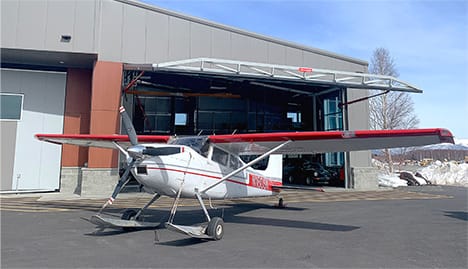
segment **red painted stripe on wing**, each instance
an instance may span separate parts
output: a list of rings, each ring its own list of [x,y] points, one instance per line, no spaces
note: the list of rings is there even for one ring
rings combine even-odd
[[[35,134],[36,138],[40,140],[55,139],[77,139],[95,141],[108,141],[125,142],[129,142],[129,139],[127,135],[101,135],[79,134]],[[139,135],[138,138],[139,142],[154,143],[167,143],[171,136],[144,135]]]
[[[398,137],[409,136],[416,136],[435,135],[439,136],[442,142],[448,142],[453,143],[453,136],[450,131],[442,128],[434,128],[432,129],[416,129],[394,130],[367,130],[345,131],[321,131],[299,132],[289,132],[267,133],[242,134],[228,135],[215,135],[209,136],[210,141],[214,143],[248,142],[277,142],[290,140],[297,141],[310,140],[333,139],[360,138]]]

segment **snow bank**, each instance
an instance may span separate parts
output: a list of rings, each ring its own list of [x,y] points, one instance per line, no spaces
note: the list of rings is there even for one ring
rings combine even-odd
[[[423,168],[417,169],[420,174],[426,179],[433,184],[442,185],[451,185],[464,186],[468,187],[468,163],[463,163],[459,164],[455,162],[445,162],[437,161],[432,164]],[[378,176],[379,185],[385,187],[390,187],[407,186],[408,182],[399,178],[397,174],[394,175],[388,174],[388,164],[372,159],[372,164],[381,172]],[[415,176],[414,179],[421,185],[427,184],[424,179]]]
[[[379,186],[386,187],[393,187],[408,186],[407,181],[405,180],[400,179],[398,175],[391,175],[379,174],[378,177]]]
[[[443,185],[449,185],[468,186],[468,164],[465,163],[459,164],[452,162],[443,162],[437,161],[419,171],[421,174],[434,184]]]

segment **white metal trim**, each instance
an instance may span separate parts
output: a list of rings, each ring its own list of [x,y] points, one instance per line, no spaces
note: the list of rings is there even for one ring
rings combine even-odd
[[[294,80],[298,80],[306,82],[313,82],[322,83],[345,87],[349,88],[399,91],[418,93],[422,93],[422,90],[415,86],[391,76],[380,75],[365,73],[340,71],[334,70],[309,68],[281,65],[250,62],[220,59],[206,58],[196,58],[155,64],[152,64],[152,71],[163,70],[169,70],[191,72],[210,72],[224,74],[240,75],[273,78]],[[129,65],[131,68],[136,66]]]

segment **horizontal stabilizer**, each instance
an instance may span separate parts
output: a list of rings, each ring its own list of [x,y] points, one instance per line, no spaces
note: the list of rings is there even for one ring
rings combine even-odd
[[[282,186],[273,186],[272,189],[275,190],[275,189],[279,190],[283,189],[294,190],[303,190],[310,191],[325,192],[325,190],[321,188],[316,188],[304,186],[285,185],[284,185],[280,185]]]

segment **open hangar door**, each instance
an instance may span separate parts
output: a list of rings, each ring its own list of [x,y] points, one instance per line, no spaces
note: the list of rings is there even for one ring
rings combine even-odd
[[[123,79],[123,103],[131,114],[137,134],[196,135],[293,131],[328,131],[348,129],[346,104],[347,88],[373,89],[386,90],[391,87],[409,91],[419,91],[406,84],[385,77],[367,76],[361,73],[353,73],[297,67],[203,58],[150,65],[124,64]],[[322,184],[345,185],[348,171],[344,153],[327,153],[312,155],[283,155],[283,181],[287,184]]]

